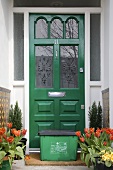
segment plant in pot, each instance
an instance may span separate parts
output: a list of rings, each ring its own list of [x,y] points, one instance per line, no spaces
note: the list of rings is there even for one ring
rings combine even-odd
[[[15,156],[19,156],[23,159],[24,158],[24,154],[23,150],[25,146],[26,145],[19,146],[20,141],[26,133],[27,130],[23,129],[22,130],[12,129],[12,123],[7,123],[7,127],[6,128],[2,127],[0,129],[0,170],[10,170],[12,166],[13,161],[15,157]]]
[[[113,148],[109,147],[106,148],[100,152],[94,155],[97,159],[96,160],[95,170],[101,170],[99,169],[106,170],[113,170]]]
[[[8,122],[11,122],[12,124],[12,128],[16,128],[17,130],[21,130],[23,125],[22,124],[22,112],[19,106],[18,107],[18,103],[16,100],[16,103],[13,109],[13,105],[11,105],[9,112],[8,118]],[[21,138],[19,145],[23,145],[22,144],[26,145],[27,139],[23,137],[24,138]],[[24,149],[24,153],[25,155],[25,150],[26,146]],[[19,158],[20,157],[16,158],[19,159]]]
[[[113,141],[113,129],[107,128],[97,129],[96,132],[94,128],[86,128],[85,127],[83,135],[80,131],[75,132],[75,133],[79,138],[78,143],[80,144],[81,150],[81,160],[85,162],[88,167],[91,167],[89,166],[94,165],[95,169],[95,170],[99,170],[95,168],[98,166],[95,166],[97,162],[97,158],[101,158],[101,155],[98,154],[103,150],[107,150],[109,146],[110,149],[111,147],[111,145]],[[104,160],[103,163],[105,164]]]

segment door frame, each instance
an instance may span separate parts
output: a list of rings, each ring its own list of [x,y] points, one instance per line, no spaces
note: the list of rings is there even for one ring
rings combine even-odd
[[[23,107],[22,109],[24,116],[23,122],[26,129],[28,129],[28,134],[27,132],[26,136],[28,140],[26,150],[28,154],[29,152],[29,115],[28,117],[29,111],[29,13],[44,13],[49,14],[47,13],[74,14],[84,14],[85,16],[85,64],[85,70],[84,68],[85,76],[85,113],[86,111],[85,118],[85,126],[88,127],[88,112],[91,101],[90,99],[91,97],[91,88],[95,88],[94,89],[99,87],[100,92],[103,86],[103,77],[104,55],[103,53],[104,49],[104,38],[103,36],[104,32],[103,27],[104,29],[104,15],[103,11],[104,3],[102,3],[101,7],[97,8],[59,8],[59,10],[56,8],[14,8],[13,5],[13,0],[12,2],[10,14],[10,30],[11,42],[9,48],[10,48],[9,53],[10,51],[10,64],[12,69],[10,70],[10,74],[13,75],[13,68],[14,64],[13,51],[14,50],[13,41],[14,37],[13,36],[13,13],[24,13],[24,77],[25,77],[24,81],[14,81],[13,76],[12,76],[10,84],[12,92],[11,95],[11,103],[15,103],[15,96],[16,90],[17,90],[21,88],[23,93],[23,96],[19,99],[22,104],[23,102]],[[101,15],[101,77],[102,77],[101,81],[97,82],[96,81],[92,82],[90,80],[90,15],[91,13],[96,14],[100,13]],[[24,120],[27,118],[27,121]]]

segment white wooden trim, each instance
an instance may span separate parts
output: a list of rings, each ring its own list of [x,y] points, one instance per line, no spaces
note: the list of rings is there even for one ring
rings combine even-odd
[[[13,12],[22,12],[37,13],[54,13],[58,14],[56,13],[60,14],[58,13],[62,14],[66,13],[67,14],[76,14],[74,13],[79,14],[81,14],[87,12],[98,13],[102,12],[102,8],[101,7],[97,8],[37,8],[39,7],[35,8],[36,7],[32,8],[27,8],[21,7],[23,8],[17,7],[19,8],[15,7],[13,8]]]
[[[85,60],[84,58],[85,66],[85,113],[88,113],[90,102],[89,95],[90,97],[90,90],[89,86],[90,76],[90,14],[91,13],[87,12],[85,14]],[[88,114],[85,114],[85,125],[86,127],[90,126],[88,124]]]
[[[25,12],[24,17],[24,22],[25,20],[24,25],[24,68],[25,84],[25,115],[24,113],[25,117],[24,121],[25,127],[25,129],[29,130],[29,13],[27,12]],[[27,140],[26,153],[27,155],[29,152],[29,131],[26,135]]]
[[[25,82],[23,81],[13,81],[13,85],[12,83],[13,87],[20,87],[25,85]]]
[[[88,127],[88,112],[90,104],[90,87],[101,87],[103,82],[104,81],[95,82],[91,82],[90,79],[90,14],[93,13],[93,14],[100,13],[101,15],[102,11],[102,8],[22,8],[14,8],[13,6],[12,11],[14,13],[24,13],[24,77],[25,77],[24,81],[18,82],[20,81],[13,81],[12,85],[17,87],[22,86],[24,87],[25,99],[25,113],[24,113],[26,121],[24,119],[25,127],[27,130],[28,128],[28,132],[26,136],[28,140],[27,144],[27,154],[29,151],[29,13],[56,13],[65,14],[63,13],[70,14],[85,14],[85,126]],[[12,43],[13,44],[13,30],[11,27]],[[13,68],[13,64],[14,62],[12,59],[11,63],[11,68]],[[12,52],[14,48],[12,44],[11,46]],[[102,52],[101,55],[101,59],[102,61],[103,54]],[[103,39],[101,39],[102,46],[103,46]],[[13,18],[11,24],[13,27]],[[101,34],[101,38],[102,38],[103,34],[103,31]],[[103,28],[102,27],[103,23],[101,26],[101,32]],[[13,51],[12,53],[12,57],[13,59]],[[104,49],[102,47],[101,51]],[[102,69],[101,72],[103,69],[102,67]],[[13,74],[13,69],[12,72]]]
[[[98,86],[102,86],[102,81],[90,81],[89,84],[89,86],[96,86],[94,87]]]
[[[12,104],[14,100],[13,97],[14,96],[13,93],[13,87],[14,73],[14,68],[13,70],[14,66],[14,56],[13,58],[14,54],[14,48],[13,41],[14,43],[13,38],[14,40],[13,35],[13,31],[14,33],[13,26],[13,14],[11,8],[12,10],[11,6],[12,8],[12,2],[11,4],[9,16],[9,63],[10,65],[9,70],[10,68],[9,72],[10,80],[9,84],[11,92],[10,99],[10,104]]]
[[[100,58],[101,56],[100,60],[101,66],[101,71],[100,69],[101,73],[100,72],[101,76],[101,92],[104,88],[104,70],[105,72],[104,65],[104,11],[102,11],[101,16],[101,22],[100,35],[101,33],[100,38],[100,45],[101,53]],[[103,105],[102,98],[102,94],[101,97],[101,102],[100,100],[102,107]],[[101,4],[103,8],[104,6],[104,5],[103,2],[102,4],[103,0],[101,0]]]

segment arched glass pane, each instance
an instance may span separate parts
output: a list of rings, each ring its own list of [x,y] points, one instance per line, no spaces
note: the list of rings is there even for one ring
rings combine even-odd
[[[35,25],[35,38],[47,38],[47,37],[48,33],[47,35],[48,31],[48,26],[45,20],[43,19],[39,19]]]
[[[66,24],[66,38],[78,38],[78,24],[76,20],[74,19],[69,19]]]
[[[50,34],[51,38],[63,38],[63,26],[62,22],[58,19],[54,19],[51,24],[51,30]]]
[[[78,46],[61,46],[60,49],[60,53],[61,57],[60,61],[61,69],[61,75],[60,80],[61,88],[77,88],[78,86]]]

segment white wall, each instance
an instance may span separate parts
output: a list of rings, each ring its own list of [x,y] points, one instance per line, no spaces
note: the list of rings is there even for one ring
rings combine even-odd
[[[9,14],[10,0],[0,0],[0,86],[2,87],[9,88]]]
[[[112,127],[113,129],[113,0],[109,0],[109,36],[110,34],[109,39],[109,92],[110,106],[110,127]]]
[[[104,36],[105,36],[104,43],[104,60],[105,58],[104,64],[105,62],[104,67],[104,89],[109,87],[109,107],[110,123],[110,127],[113,128],[113,0],[104,0],[104,13],[105,11],[104,28],[105,33]]]

